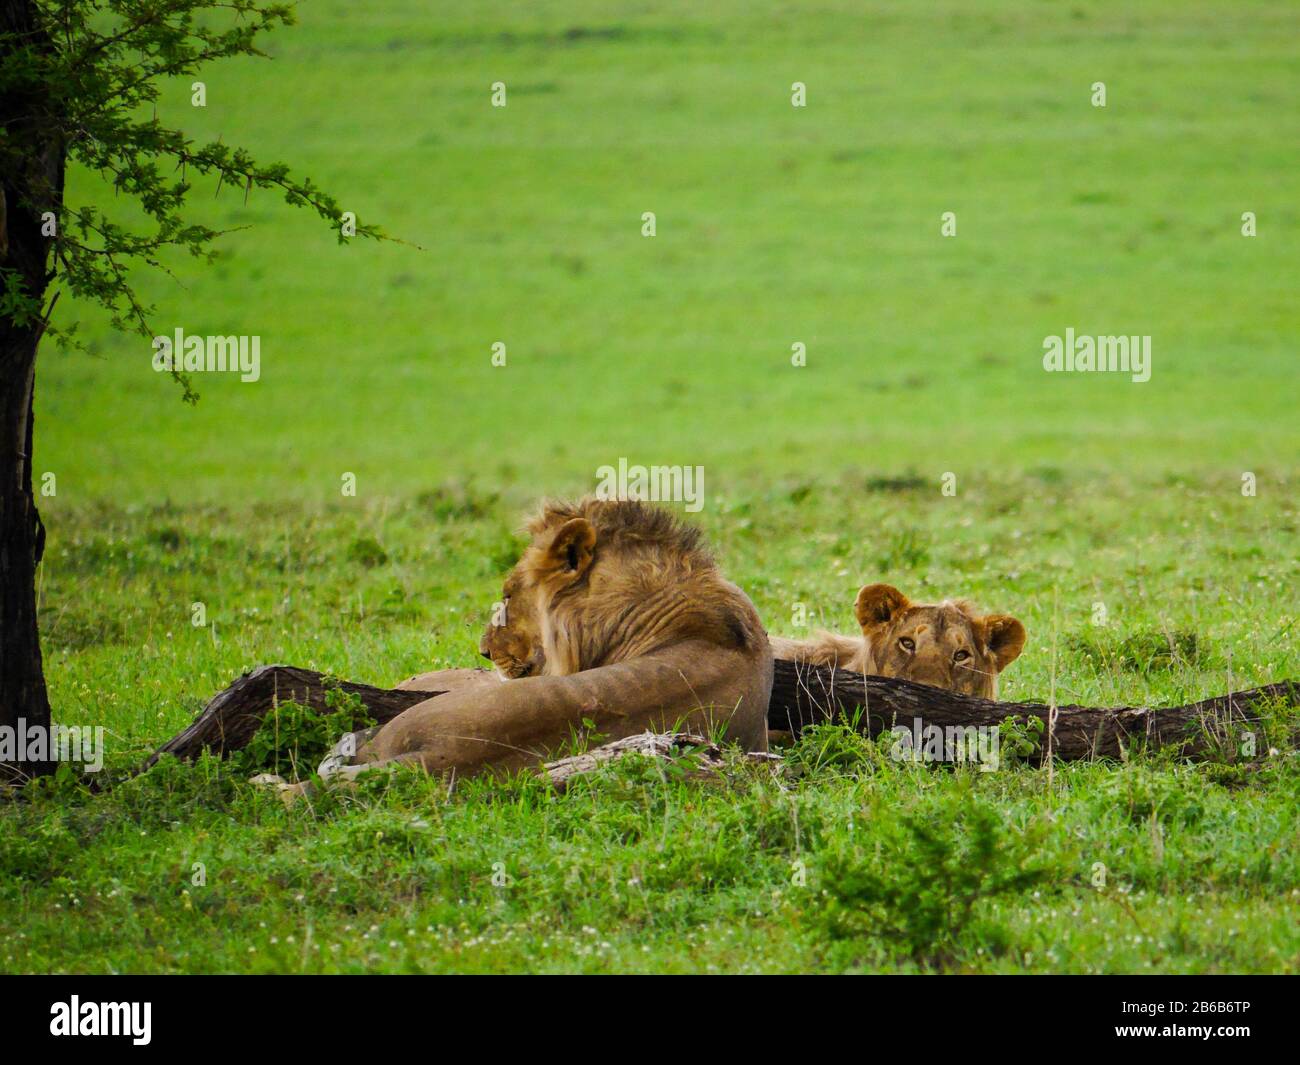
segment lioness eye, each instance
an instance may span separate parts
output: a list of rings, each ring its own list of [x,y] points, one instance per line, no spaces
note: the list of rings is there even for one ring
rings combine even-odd
[[[899,640],[900,647],[905,651],[910,652],[914,651],[915,647],[914,640],[904,637]]]
[[[954,660],[958,662],[968,660],[971,656],[967,650],[961,649],[954,654]]]

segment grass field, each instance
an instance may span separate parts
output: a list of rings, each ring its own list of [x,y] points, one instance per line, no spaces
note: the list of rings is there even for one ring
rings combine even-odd
[[[306,5],[263,60],[213,69],[203,110],[177,84],[163,119],[298,165],[366,220],[420,246],[349,244],[265,195],[201,194],[199,211],[232,232],[216,266],[143,281],[160,333],[260,335],[261,380],[196,378],[197,408],[150,366],[151,346],[68,304],[93,352],[44,351],[39,368],[36,469],[57,476],[39,590],[47,669],[58,720],[108,729],[108,773],[117,779],[243,669],[280,660],[382,685],[431,667],[477,665],[475,647],[533,499],[592,491],[601,464],[700,464],[706,473],[702,527],[773,633],[849,627],[857,586],[883,579],[918,597],[962,594],[1024,620],[1030,644],[1002,679],[1003,698],[1162,705],[1297,676],[1297,324],[1300,11],[1269,3],[989,3],[616,5],[577,3]],[[977,771],[900,765],[845,730],[822,730],[795,747],[782,780],[741,764],[714,788],[635,765],[600,773],[561,799],[534,782],[442,784],[408,775],[293,812],[243,783],[237,767],[168,765],[92,796],[68,781],[0,810],[0,969],[24,971],[1251,971],[1300,970],[1300,762],[1283,741],[1290,714],[1253,761],[1183,765],[1146,753],[1123,763]],[[1043,338],[1066,332],[1151,336],[1152,378],[1043,372]],[[73,194],[108,204],[96,176],[81,173]],[[490,107],[492,82],[507,83],[508,106]],[[791,107],[793,81],[806,83],[808,107]]]

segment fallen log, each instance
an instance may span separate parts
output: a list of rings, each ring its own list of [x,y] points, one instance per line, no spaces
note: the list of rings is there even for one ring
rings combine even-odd
[[[206,749],[220,755],[243,748],[252,738],[265,716],[278,704],[290,701],[324,711],[328,692],[335,687],[358,697],[380,724],[384,723],[416,703],[443,692],[384,689],[346,681],[335,682],[324,674],[287,665],[276,664],[260,666],[244,674],[210,700],[187,728],[163,744],[145,763],[145,768],[152,765],[164,754],[172,754],[182,759],[193,759]]]
[[[769,729],[786,730],[797,736],[805,726],[850,718],[861,708],[857,727],[874,737],[898,724],[907,728],[996,727],[1009,718],[1024,726],[1035,719],[1042,721],[1041,744],[1027,759],[1037,764],[1049,755],[1064,760],[1123,758],[1134,746],[1173,747],[1184,756],[1203,754],[1224,744],[1259,720],[1259,711],[1278,699],[1295,706],[1300,700],[1300,681],[1286,681],[1170,708],[1124,707],[1100,708],[992,701],[902,680],[777,660],[769,713]]]
[[[1300,703],[1300,682],[1286,681],[1171,708],[1058,706],[1055,710],[1044,704],[996,702],[905,681],[777,660],[769,714],[769,728],[797,734],[809,725],[856,717],[859,729],[873,736],[896,725],[912,727],[997,726],[1009,718],[1024,724],[1036,718],[1043,722],[1042,743],[1028,760],[1037,762],[1050,755],[1060,759],[1121,758],[1135,745],[1174,747],[1186,757],[1206,753],[1259,720],[1259,712],[1273,700]],[[414,704],[450,691],[431,680],[429,690],[385,689],[332,679],[320,673],[285,665],[266,665],[246,673],[212,699],[187,728],[161,746],[145,764],[146,768],[166,753],[190,760],[206,748],[220,755],[245,746],[265,716],[279,703],[291,700],[316,709],[325,709],[327,693],[335,686],[357,696],[381,725]]]

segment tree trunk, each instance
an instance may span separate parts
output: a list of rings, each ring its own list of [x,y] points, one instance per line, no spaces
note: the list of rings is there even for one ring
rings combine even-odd
[[[171,753],[183,758],[193,758],[204,748],[220,754],[243,748],[252,738],[265,715],[278,704],[291,701],[320,711],[326,708],[325,698],[331,682],[323,674],[286,665],[265,665],[250,671],[212,698],[190,726],[167,742],[149,758],[145,766],[152,765],[162,755]],[[444,692],[436,688],[428,691],[378,688],[351,682],[338,682],[343,691],[358,697],[379,724],[386,723],[407,708]]]
[[[52,769],[49,745],[51,720],[38,633],[35,588],[36,568],[43,550],[44,532],[33,498],[31,479],[32,415],[35,338],[16,335],[19,331],[0,328],[0,726],[11,730],[13,749],[0,764],[0,780],[22,780]],[[44,754],[27,746],[35,736],[44,736]]]
[[[33,408],[36,351],[44,325],[39,317],[16,312],[0,317],[0,724],[13,748],[0,757],[0,780],[26,779],[51,770],[50,711],[38,635],[35,578],[44,545],[44,531],[32,492]],[[25,81],[0,98],[0,126],[3,130],[3,154],[0,158],[0,266],[7,278],[21,281],[23,293],[41,307],[50,278],[47,265],[52,238],[42,232],[42,213],[60,211],[66,154],[61,143],[50,139],[58,124],[44,119],[51,99]],[[30,0],[0,1],[0,67],[10,60],[16,46],[51,47]],[[45,756],[22,741],[43,735]]]
[[[1254,731],[1257,745],[1265,742],[1255,725],[1261,708],[1274,699],[1295,704],[1300,698],[1300,683],[1288,681],[1168,708],[1123,707],[1097,708],[1068,705],[1051,708],[1045,704],[996,702],[901,680],[777,660],[769,713],[769,728],[799,733],[806,726],[852,717],[858,708],[864,708],[857,728],[873,737],[890,728],[903,726],[916,736],[927,727],[992,727],[1011,717],[1023,725],[1037,719],[1043,725],[1037,747],[1027,760],[1038,763],[1049,755],[1064,760],[1124,757],[1137,746],[1173,747],[1186,757],[1204,754],[1218,748],[1235,751],[1244,733]]]
[[[868,709],[857,721],[859,730],[874,736],[895,725],[912,727],[997,726],[1009,717],[1023,724],[1037,717],[1045,723],[1038,746],[1027,759],[1039,763],[1049,753],[1063,760],[1124,757],[1135,745],[1172,746],[1189,757],[1205,753],[1221,743],[1226,749],[1257,721],[1260,708],[1271,700],[1300,701],[1300,683],[1284,682],[1167,709],[1058,707],[1049,727],[1049,707],[1034,703],[999,703],[899,680],[802,665],[777,659],[768,719],[770,729],[799,734],[803,727],[851,717],[858,706]],[[319,709],[324,707],[328,680],[321,674],[295,667],[272,665],[251,670],[215,696],[189,727],[163,745],[145,764],[152,765],[163,753],[191,759],[207,748],[219,754],[244,747],[275,703],[291,700]],[[344,689],[357,695],[381,725],[410,706],[443,693],[434,683],[429,690],[384,689],[344,682]],[[1263,735],[1256,739],[1262,755]]]

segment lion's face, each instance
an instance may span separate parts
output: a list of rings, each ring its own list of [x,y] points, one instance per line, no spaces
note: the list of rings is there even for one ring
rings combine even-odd
[[[566,521],[552,521],[532,526],[533,539],[504,582],[500,606],[489,623],[480,644],[480,653],[491,659],[502,677],[507,680],[547,673],[560,675],[577,671],[571,652],[554,647],[556,600],[577,586],[588,592],[591,580],[596,577],[594,562],[595,530],[587,519],[577,518]],[[547,655],[548,635],[553,646]]]
[[[892,586],[880,584],[862,588],[854,608],[878,675],[895,677],[985,698],[996,698],[996,676],[1020,654],[1026,638],[1024,625],[1009,615],[980,615],[964,600],[928,605],[914,604]]]
[[[576,505],[547,505],[528,527],[533,538],[503,586],[504,624],[487,626],[480,649],[507,679],[536,675],[563,676],[644,654],[669,642],[695,639],[768,652],[767,640],[751,604],[738,590],[722,581],[693,529],[678,525],[669,513],[631,502],[586,500]]]
[[[491,661],[503,679],[511,680],[540,674],[544,671],[545,661],[537,602],[539,588],[526,580],[526,574],[517,566],[507,577],[503,585],[501,602],[497,605],[480,641],[480,653]]]

